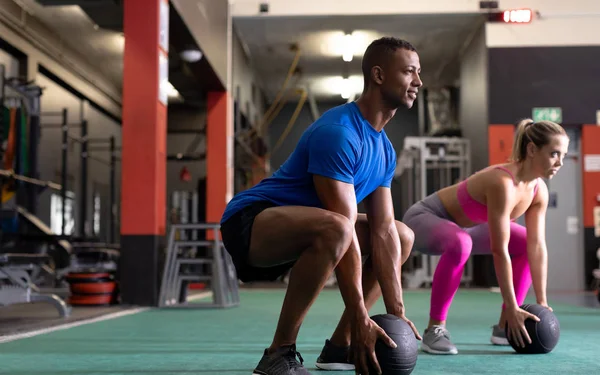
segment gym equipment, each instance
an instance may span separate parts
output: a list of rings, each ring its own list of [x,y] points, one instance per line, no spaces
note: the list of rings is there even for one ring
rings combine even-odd
[[[80,122],[73,124],[68,123],[68,112],[66,108],[59,113],[43,113],[44,115],[61,116],[61,124],[43,124],[42,129],[60,129],[62,134],[61,171],[61,185],[64,187],[61,189],[62,211],[63,218],[62,223],[61,234],[65,234],[66,199],[68,199],[66,195],[68,190],[67,181],[67,171],[69,152],[69,142],[74,142],[80,144],[80,154],[81,158],[80,169],[80,190],[78,206],[80,218],[87,218],[88,200],[88,171],[89,161],[93,160],[109,167],[109,178],[110,186],[109,207],[111,207],[109,218],[108,242],[115,242],[115,228],[117,220],[116,199],[116,163],[121,159],[116,155],[120,148],[117,144],[114,136],[103,138],[90,138],[88,135],[88,122],[83,115],[83,106],[82,106]],[[79,220],[77,231],[79,236],[83,238],[87,238],[86,228],[87,220]],[[100,151],[109,151],[109,161],[94,156],[93,153]],[[80,128],[80,138],[69,134],[69,128],[76,127]],[[107,146],[92,147],[97,144],[109,144]]]
[[[9,79],[5,77],[5,67],[0,64],[0,103],[4,111],[0,119],[0,142],[8,141],[6,150],[2,156],[3,168],[0,172],[0,215],[2,222],[0,237],[0,252],[46,257],[48,262],[32,263],[29,276],[32,284],[46,285],[48,281],[58,288],[65,274],[83,267],[99,267],[104,270],[115,271],[119,247],[99,245],[92,249],[87,246],[79,244],[75,247],[70,243],[78,238],[66,234],[68,197],[67,174],[69,141],[76,140],[82,145],[81,182],[81,190],[79,196],[80,217],[87,217],[87,163],[88,159],[97,160],[110,166],[110,228],[108,232],[109,242],[114,242],[117,211],[115,207],[116,196],[115,169],[117,148],[114,137],[99,139],[92,139],[87,136],[87,122],[83,117],[83,104],[80,123],[68,123],[68,109],[52,112],[41,112],[40,107],[41,88],[17,79]],[[60,129],[62,136],[60,184],[39,179],[38,166],[38,148],[42,129]],[[62,202],[62,228],[54,232],[37,217],[38,196],[45,189],[60,191]],[[96,158],[89,152],[98,150],[87,146],[93,143],[109,143],[110,162]],[[84,230],[87,224],[85,220],[79,220],[79,237],[89,241]],[[81,127],[82,138],[73,137],[69,133],[69,128]],[[55,124],[40,124],[40,116],[55,118]],[[13,256],[8,259],[17,259]]]
[[[159,297],[159,307],[201,308],[216,307],[220,308],[238,306],[240,301],[239,296],[237,275],[230,256],[225,250],[219,234],[220,224],[196,223],[192,224],[171,224],[170,229]],[[183,281],[192,282],[208,281],[212,290],[212,302],[197,302],[187,303],[185,294],[181,291]],[[213,235],[211,240],[196,240],[176,239],[181,237],[178,232],[187,230],[193,231],[204,230],[210,230],[206,236]],[[209,265],[211,270],[209,274],[202,272],[184,272],[183,265]],[[185,255],[190,247],[204,247],[208,249],[206,256],[200,256],[186,257]]]
[[[40,100],[43,91],[40,87],[18,79],[10,79],[6,77],[6,67],[0,63],[0,107],[4,111],[0,119],[0,144],[6,143],[6,150],[0,150],[0,159],[3,167],[0,182],[1,205],[6,203],[13,197],[17,206],[22,206],[33,214],[37,214],[37,197],[43,188],[49,187],[50,183],[39,181],[37,159],[37,149],[39,144]]]
[[[61,317],[69,317],[71,310],[61,298],[54,294],[44,294],[40,293],[38,288],[32,283],[29,273],[35,267],[50,260],[47,255],[39,254],[17,254],[5,253],[0,255],[0,306],[6,306],[14,304],[22,303],[43,302],[51,304],[56,308]]]
[[[536,322],[530,318],[525,321],[525,327],[532,341],[531,345],[525,342],[525,347],[519,347],[516,341],[509,337],[508,340],[512,348],[519,354],[543,354],[551,352],[558,343],[560,335],[560,325],[558,320],[554,313],[541,305],[535,304],[525,304],[519,307],[538,317],[541,322]],[[507,330],[507,325],[504,329]]]
[[[405,210],[418,201],[443,188],[465,179],[471,174],[470,151],[470,143],[468,139],[449,137],[415,137],[409,136],[404,139],[404,146],[397,164],[395,178],[400,182],[403,193],[402,206]],[[408,269],[404,273],[405,285],[410,288],[415,288],[423,286],[431,286],[435,269],[439,260],[439,256],[426,255],[413,251],[410,258],[405,264]],[[468,285],[472,282],[473,266],[470,258],[466,264],[461,282]]]
[[[170,215],[169,219],[170,224],[182,224],[203,222],[205,218],[205,204],[204,199],[200,199],[200,196],[205,196],[205,189],[204,180],[200,179],[198,182],[198,189],[194,191],[177,190],[172,192],[169,209]],[[176,232],[175,240],[190,240],[194,241],[206,237],[206,230],[180,230]],[[193,273],[201,273],[206,274],[210,272],[210,264],[196,264],[194,265],[184,265],[181,270],[182,272]],[[187,257],[206,257],[208,253],[205,247],[190,246],[186,248],[182,256]],[[206,286],[204,282],[200,282],[191,283],[187,281],[182,281],[181,292],[185,293],[188,288],[202,289]]]
[[[117,294],[117,284],[113,276],[107,272],[96,271],[93,269],[81,272],[70,272],[65,279],[69,283],[71,294],[69,298],[69,303],[74,306],[104,306],[112,304],[116,302]]]
[[[379,314],[371,317],[372,320],[383,329],[386,333],[396,344],[398,348],[393,348],[380,340],[376,341],[375,350],[376,356],[380,366],[383,375],[408,375],[412,373],[416,365],[418,356],[418,349],[417,340],[411,327],[403,320],[392,314]],[[369,374],[378,374],[370,364],[369,369]]]

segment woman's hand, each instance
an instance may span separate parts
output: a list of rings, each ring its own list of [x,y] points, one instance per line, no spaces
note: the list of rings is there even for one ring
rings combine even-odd
[[[529,318],[539,322],[540,320],[538,317],[518,307],[514,308],[507,308],[506,311],[507,330],[506,332],[508,340],[512,338],[520,347],[525,347],[525,342],[531,345],[531,339],[529,335],[525,326],[525,320]]]
[[[548,305],[546,301],[537,301],[537,304],[541,305],[541,306],[546,308],[550,310],[551,311],[553,311],[553,309]]]

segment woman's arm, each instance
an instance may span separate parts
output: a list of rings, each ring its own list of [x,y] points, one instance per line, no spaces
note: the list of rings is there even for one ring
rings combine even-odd
[[[510,237],[510,216],[512,209],[512,180],[505,178],[499,178],[495,181],[491,181],[486,196],[488,211],[488,221],[490,233],[490,244],[493,257],[496,274],[506,308],[514,310],[518,308],[516,297],[514,291],[513,279],[511,262],[508,249],[508,245]]]
[[[537,194],[532,204],[525,214],[525,219],[527,231],[527,251],[533,287],[536,297],[537,303],[547,307],[546,289],[547,281],[547,250],[545,238],[545,223],[548,200],[548,190],[546,184],[540,180]]]
[[[491,248],[494,259],[495,268],[505,306],[507,326],[507,338],[515,340],[518,345],[522,347],[527,343],[531,343],[531,339],[525,327],[524,321],[529,318],[539,322],[538,317],[520,308],[516,299],[512,278],[512,268],[508,248],[510,236],[510,215],[513,208],[513,194],[514,189],[512,179],[504,178],[499,178],[498,181],[491,181],[486,196],[488,211],[488,220],[490,231]]]

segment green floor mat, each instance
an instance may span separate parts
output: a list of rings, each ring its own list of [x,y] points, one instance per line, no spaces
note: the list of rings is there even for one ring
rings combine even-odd
[[[153,310],[7,343],[0,345],[0,373],[16,375],[57,374],[66,375],[133,374],[198,374],[249,375],[260,358],[264,349],[271,342],[284,294],[284,290],[241,290],[241,307],[219,310]],[[515,354],[510,347],[496,347],[489,344],[491,326],[497,322],[501,295],[483,291],[458,291],[450,313],[448,327],[459,350],[459,356],[435,356],[421,353],[413,374],[582,374],[599,373],[600,367],[597,359],[600,352],[600,310],[564,305],[552,305],[561,323],[561,338],[557,347],[551,354],[528,356]],[[320,296],[306,318],[298,339],[298,350],[305,360],[305,365],[315,374],[331,374],[314,370],[314,363],[326,338],[330,336],[343,309],[342,300],[338,290],[326,290]],[[404,296],[408,316],[422,332],[428,320],[429,292],[407,291]],[[384,313],[383,304],[380,300],[370,313]],[[333,372],[348,375],[355,372]]]

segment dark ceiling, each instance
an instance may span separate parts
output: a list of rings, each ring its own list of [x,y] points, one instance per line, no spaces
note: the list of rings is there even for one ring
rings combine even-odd
[[[223,91],[225,87],[216,74],[209,62],[204,58],[197,62],[191,63],[182,60],[179,55],[181,51],[192,48],[201,49],[189,31],[183,20],[176,10],[171,5],[169,24],[169,80],[178,91],[184,99],[183,103],[172,105],[201,108],[205,107],[206,93],[210,91]],[[36,0],[40,4],[45,6],[78,5],[99,27],[122,32],[123,28],[123,0]]]

